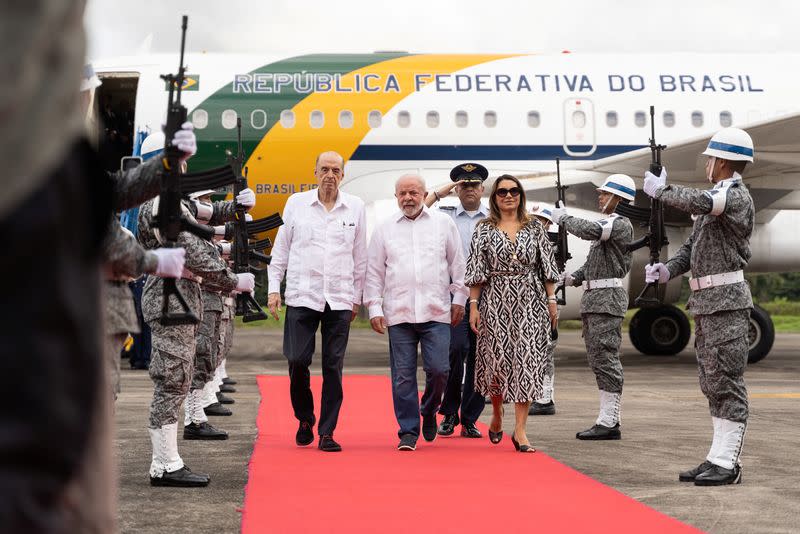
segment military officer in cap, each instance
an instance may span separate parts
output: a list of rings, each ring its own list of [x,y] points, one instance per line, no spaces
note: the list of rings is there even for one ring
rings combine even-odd
[[[600,411],[594,426],[575,435],[578,440],[617,440],[621,438],[619,423],[623,380],[623,371],[619,355],[622,322],[628,306],[628,295],[621,282],[631,268],[631,252],[627,249],[633,238],[633,227],[628,219],[613,213],[619,202],[628,202],[634,199],[636,188],[632,179],[627,175],[613,174],[598,188],[600,212],[607,217],[598,221],[592,221],[569,216],[563,206],[558,206],[552,210],[552,221],[581,239],[593,241],[584,265],[572,274],[564,273],[561,283],[574,286],[583,285],[584,291],[581,302],[581,314],[588,361],[595,375],[600,394]]]
[[[451,329],[451,337],[449,349],[450,372],[443,399],[439,412],[444,418],[438,428],[438,434],[445,436],[452,435],[456,426],[461,424],[461,436],[471,438],[480,438],[481,434],[475,424],[484,407],[484,398],[474,390],[474,377],[476,350],[476,338],[469,325],[469,317],[466,313],[464,319]],[[471,239],[477,223],[488,216],[488,209],[480,202],[484,190],[483,181],[488,177],[488,170],[478,163],[463,163],[453,168],[450,173],[451,183],[437,190],[425,199],[428,207],[455,191],[460,203],[455,206],[440,206],[439,209],[452,217],[458,229],[465,259],[469,254]],[[464,383],[462,394],[462,378]],[[466,363],[466,377],[464,372]]]
[[[695,319],[695,345],[698,363],[700,387],[708,400],[714,429],[712,445],[705,461],[696,467],[679,474],[679,480],[701,486],[736,484],[741,482],[739,459],[748,418],[748,397],[743,377],[749,350],[748,327],[752,300],[749,286],[742,273],[751,255],[749,241],[754,225],[754,204],[741,175],[747,163],[753,161],[754,152],[752,138],[739,128],[726,128],[714,135],[703,154],[707,156],[706,175],[713,188],[704,190],[666,183],[666,169],[659,177],[647,172],[644,183],[644,192],[668,205],[696,216],[692,234],[674,256],[666,262],[646,267],[646,281],[662,283],[691,270],[690,286],[692,293],[686,306]]]

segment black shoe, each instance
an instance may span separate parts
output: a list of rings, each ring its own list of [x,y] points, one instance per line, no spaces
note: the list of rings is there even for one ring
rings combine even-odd
[[[232,411],[225,407],[219,402],[215,402],[204,408],[204,413],[208,416],[232,416]]]
[[[193,473],[186,465],[182,468],[172,472],[164,472],[162,476],[158,477],[150,477],[151,486],[184,487],[204,487],[208,485],[210,481],[210,477],[205,474]]]
[[[400,451],[414,451],[416,448],[416,443],[417,439],[414,435],[410,434],[403,434],[400,439],[397,449]]]
[[[340,452],[342,449],[340,445],[333,439],[332,435],[324,435],[320,437],[318,448],[323,451],[328,452]]]
[[[184,427],[183,438],[187,440],[227,440],[228,436],[227,432],[218,429],[206,422],[203,422],[198,424],[192,423]]]
[[[312,443],[314,439],[313,428],[314,421],[310,422],[302,421],[299,425],[296,435],[296,444],[299,446],[306,446]]]
[[[239,382],[228,377],[226,377],[222,379],[222,383],[224,384],[231,385],[235,385]]]
[[[235,393],[237,389],[230,385],[223,383],[219,388],[221,393]]]
[[[741,466],[735,465],[733,469],[727,469],[718,465],[712,464],[711,468],[702,473],[698,474],[694,480],[695,486],[716,486],[732,484],[740,484],[742,480],[741,471]]]
[[[555,406],[553,401],[546,403],[541,403],[533,402],[529,409],[529,415],[533,416],[538,415],[555,415]]]
[[[479,431],[474,423],[463,423],[462,426],[460,436],[468,438],[481,438],[482,436],[481,432]]]
[[[536,449],[530,445],[526,444],[522,445],[518,442],[512,432],[511,440],[514,447],[517,452],[527,453],[531,453],[536,452]]]
[[[608,427],[597,424],[586,430],[576,434],[576,438],[580,440],[617,440],[621,439],[621,432],[619,426],[619,422],[613,427]]]
[[[422,427],[422,434],[425,440],[429,442],[433,442],[437,435],[437,425],[435,412],[434,414],[423,416]]]
[[[459,423],[459,418],[457,414],[451,415],[445,415],[445,416],[439,426],[437,432],[439,435],[448,436],[452,435],[454,433],[454,429]]]
[[[235,400],[229,397],[228,397],[221,392],[217,392],[216,395],[218,402],[222,404],[231,404],[235,403]]]
[[[706,471],[712,468],[715,465],[706,460],[696,467],[692,469],[679,473],[679,481],[684,482],[694,482],[696,477]]]

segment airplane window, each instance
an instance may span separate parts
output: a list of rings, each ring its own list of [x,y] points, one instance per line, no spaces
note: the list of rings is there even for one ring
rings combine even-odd
[[[282,127],[287,128],[293,128],[295,125],[295,115],[294,111],[290,110],[282,110],[280,116],[280,122]]]
[[[643,111],[636,111],[634,117],[634,121],[636,126],[639,127],[643,127],[645,126],[647,121],[645,112]]]
[[[455,123],[457,127],[462,128],[467,127],[468,123],[468,115],[466,111],[457,111],[455,115]]]
[[[237,114],[235,110],[231,109],[223,110],[221,120],[223,128],[228,129],[232,129],[236,127],[237,123]]]
[[[380,128],[382,121],[382,115],[380,111],[376,110],[371,110],[368,115],[368,125],[372,128]]]
[[[540,126],[541,122],[540,113],[537,111],[529,111],[527,114],[527,122],[529,127],[536,128]]]
[[[577,110],[572,112],[572,124],[574,128],[581,129],[586,126],[586,115],[582,110]]]
[[[205,129],[208,125],[208,114],[206,110],[201,109],[197,109],[193,112],[191,121],[196,129]]]
[[[698,127],[702,127],[704,122],[703,112],[699,111],[694,111],[691,115],[691,121],[693,126]]]
[[[409,127],[411,121],[409,111],[400,111],[397,116],[398,124],[401,128],[405,128]]]
[[[257,129],[264,129],[267,124],[267,116],[266,112],[262,109],[256,109],[251,112],[250,120],[252,128]]]
[[[435,111],[429,111],[426,116],[426,122],[428,127],[434,128],[438,127],[440,122],[439,113]]]
[[[720,113],[720,125],[724,127],[728,127],[732,125],[732,116],[731,112],[727,111],[723,111],[721,112]]]
[[[339,122],[339,126],[342,128],[348,129],[353,127],[354,121],[353,113],[347,109],[340,111],[338,120]]]
[[[663,122],[665,127],[674,127],[675,125],[675,113],[672,111],[665,111],[663,114]]]
[[[493,111],[486,111],[484,114],[484,125],[489,128],[494,128],[497,124],[497,113]]]
[[[311,127],[317,129],[324,127],[324,113],[319,110],[313,110],[309,116],[309,122]]]

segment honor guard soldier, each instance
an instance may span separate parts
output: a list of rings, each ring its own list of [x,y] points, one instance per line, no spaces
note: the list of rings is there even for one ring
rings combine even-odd
[[[474,379],[476,348],[476,337],[469,324],[469,315],[465,316],[456,326],[452,326],[449,350],[450,373],[439,412],[444,418],[438,428],[438,435],[448,436],[454,433],[455,426],[461,424],[461,437],[478,438],[483,437],[475,424],[484,408],[484,397],[475,392]],[[489,175],[485,166],[475,163],[463,163],[453,168],[450,173],[451,183],[437,190],[424,201],[428,207],[455,191],[460,202],[455,206],[439,206],[440,210],[453,218],[459,233],[465,261],[469,254],[472,235],[478,222],[489,215],[488,209],[482,204],[481,199],[484,189],[483,183]]]
[[[620,425],[620,413],[623,384],[623,371],[619,355],[622,322],[628,306],[628,295],[621,282],[631,268],[631,252],[627,249],[633,238],[633,227],[628,219],[613,213],[618,203],[633,201],[636,190],[633,180],[627,175],[615,174],[608,177],[598,190],[600,212],[608,217],[595,222],[569,216],[561,205],[552,210],[552,221],[564,227],[568,232],[582,239],[593,241],[584,265],[573,273],[564,273],[563,283],[572,286],[582,285],[584,291],[581,301],[581,313],[583,325],[583,333],[589,364],[595,375],[600,394],[600,406],[599,415],[594,426],[575,435],[578,440],[616,440],[621,438]]]
[[[754,224],[754,204],[741,175],[747,163],[753,161],[754,152],[752,138],[739,128],[726,128],[714,135],[703,154],[707,156],[706,175],[713,188],[708,191],[666,183],[666,169],[658,176],[646,173],[643,191],[666,204],[696,217],[691,235],[674,256],[666,262],[646,267],[646,281],[663,283],[690,270],[691,293],[687,306],[695,321],[695,342],[701,390],[708,400],[714,430],[711,448],[704,462],[692,469],[680,473],[679,480],[702,486],[736,484],[741,482],[741,468],[739,460],[748,417],[748,397],[743,377],[748,355],[749,312],[752,307],[751,292],[742,272],[751,256],[749,242]]]

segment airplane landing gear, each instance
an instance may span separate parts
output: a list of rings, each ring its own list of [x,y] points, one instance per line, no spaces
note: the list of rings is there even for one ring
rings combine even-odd
[[[752,364],[761,360],[767,356],[771,349],[774,341],[775,332],[773,323],[767,311],[755,304],[750,314],[749,337],[749,346],[748,363]]]
[[[629,335],[632,343],[637,350],[648,355],[674,355],[682,351],[688,343],[691,333],[689,321],[684,312],[674,306],[667,305],[656,308],[642,308],[632,318],[629,327]]]

